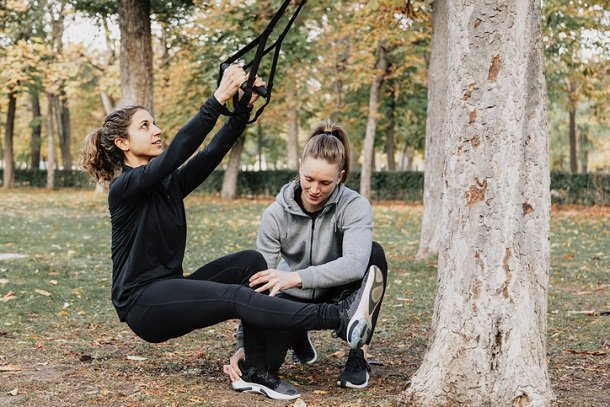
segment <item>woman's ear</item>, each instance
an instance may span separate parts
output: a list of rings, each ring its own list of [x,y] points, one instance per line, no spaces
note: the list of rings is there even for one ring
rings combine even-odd
[[[117,147],[123,151],[128,151],[129,149],[129,142],[126,138],[122,138],[118,137],[114,139],[114,143]]]
[[[343,182],[345,175],[346,171],[345,170],[341,170],[340,174],[339,175],[339,183]]]

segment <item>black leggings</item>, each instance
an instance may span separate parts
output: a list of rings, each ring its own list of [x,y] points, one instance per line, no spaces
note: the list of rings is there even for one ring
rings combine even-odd
[[[245,354],[249,364],[262,367],[268,367],[275,371],[279,370],[285,359],[286,353],[296,338],[300,335],[304,336],[305,332],[296,330],[283,330],[270,332],[252,327],[248,328],[244,323],[243,337]],[[358,280],[348,284],[331,288],[320,297],[313,300],[298,299],[282,293],[278,294],[278,298],[285,298],[295,302],[320,304],[336,302],[344,293],[350,293],[360,288],[362,280]],[[372,265],[378,266],[384,277],[384,295],[387,282],[388,266],[384,250],[380,244],[373,242],[371,254],[367,269]],[[375,328],[381,306],[381,302],[372,316],[372,332],[365,344],[370,344]]]
[[[157,343],[181,336],[194,330],[213,325],[226,320],[237,318],[242,320],[245,332],[251,329],[285,329],[298,330],[321,329],[338,329],[340,324],[338,307],[328,304],[305,304],[258,293],[248,286],[248,279],[256,272],[267,269],[267,264],[261,254],[253,250],[248,250],[222,257],[205,265],[187,277],[174,278],[156,281],[147,286],[126,316],[126,322],[136,335],[149,342]]]

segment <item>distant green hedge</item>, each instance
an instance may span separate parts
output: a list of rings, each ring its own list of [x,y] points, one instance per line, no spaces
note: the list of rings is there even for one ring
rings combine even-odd
[[[551,198],[554,203],[568,204],[601,205],[605,206],[610,205],[610,174],[576,174],[561,172],[551,172]]]
[[[56,170],[54,175],[55,187],[58,188],[90,188],[92,185],[87,175],[83,172],[78,170]],[[45,188],[47,181],[47,171],[35,169],[21,170],[15,170],[15,187],[24,187]],[[0,169],[0,185],[3,185],[3,169]]]
[[[560,172],[551,172],[551,194],[553,202],[563,204],[610,205],[610,174],[575,174]],[[423,194],[423,172],[374,172],[372,182],[372,200],[399,200],[415,202],[421,202]],[[281,186],[295,177],[296,172],[287,170],[277,170],[275,171],[243,171],[239,174],[237,187],[238,195],[242,197],[265,196],[273,196],[280,190]],[[83,172],[74,170],[66,171],[58,169],[55,173],[55,188],[91,188],[92,184]],[[46,187],[46,170],[15,170],[15,182],[17,187]],[[217,170],[197,189],[197,193],[208,194],[218,194],[222,186],[223,170]],[[360,171],[352,171],[347,183],[350,188],[358,190],[360,181]],[[2,182],[3,170],[0,168],[0,186]]]

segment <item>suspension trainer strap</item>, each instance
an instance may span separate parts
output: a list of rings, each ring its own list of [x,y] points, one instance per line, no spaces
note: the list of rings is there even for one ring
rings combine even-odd
[[[240,100],[237,94],[234,96],[233,101],[234,106],[241,104],[245,105],[249,102],[252,92],[256,92],[262,97],[266,99],[265,104],[258,109],[253,119],[247,123],[254,123],[262,113],[264,109],[270,102],[273,85],[273,81],[280,53],[281,44],[293,24],[306,1],[302,0],[295,11],[284,29],[273,44],[266,48],[266,44],[273,29],[285,12],[292,0],[285,0],[283,4],[262,33],[243,48],[228,58],[221,64],[218,82],[219,83],[226,68],[232,63],[237,61],[256,46],[257,48],[254,59],[250,62],[244,65],[244,69],[250,69],[248,79],[242,86],[244,94]],[[274,55],[266,88],[253,88],[253,86],[260,63],[263,57],[273,49],[275,49]],[[223,106],[223,114],[231,116],[235,113]]]

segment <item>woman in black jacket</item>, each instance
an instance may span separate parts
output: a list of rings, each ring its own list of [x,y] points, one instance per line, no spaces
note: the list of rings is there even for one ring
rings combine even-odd
[[[334,329],[356,349],[367,340],[372,318],[368,312],[370,292],[375,284],[371,282],[342,304],[302,304],[257,293],[249,285],[250,276],[267,268],[265,259],[256,250],[244,251],[223,257],[203,266],[189,276],[184,276],[182,265],[186,242],[186,221],[183,199],[206,179],[245,129],[256,95],[249,101],[248,108],[239,104],[236,111],[203,150],[193,155],[216,123],[223,105],[238,92],[248,75],[235,64],[226,70],[217,90],[179,132],[164,151],[160,131],[150,113],[141,106],[123,107],[109,114],[101,127],[87,136],[83,150],[83,165],[96,181],[109,186],[108,200],[112,227],[112,300],[120,320],[126,322],[133,332],[146,341],[157,343],[233,318],[242,319],[245,333],[251,327],[270,329]],[[287,383],[263,377],[259,380],[266,389],[284,394]],[[263,86],[263,82],[258,77],[253,86]]]

